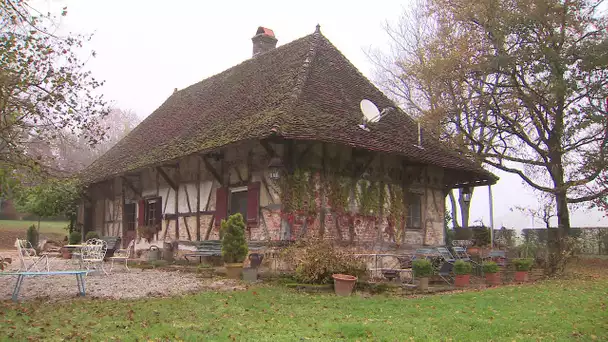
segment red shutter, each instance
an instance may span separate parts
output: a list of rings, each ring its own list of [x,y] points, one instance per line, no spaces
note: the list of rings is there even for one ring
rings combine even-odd
[[[145,224],[145,200],[141,200],[139,201],[138,210],[138,226],[144,226]]]
[[[246,217],[248,227],[257,227],[259,223],[259,218],[260,196],[260,182],[253,182],[248,185],[247,210],[247,219]]]
[[[221,187],[216,189],[215,218],[215,225],[219,228],[221,225],[221,221],[227,217],[228,192],[228,189],[225,187]]]

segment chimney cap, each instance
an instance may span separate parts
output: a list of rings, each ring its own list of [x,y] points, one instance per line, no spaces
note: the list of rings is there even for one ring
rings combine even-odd
[[[273,30],[261,26],[257,28],[256,35],[263,34],[271,37],[275,37]]]

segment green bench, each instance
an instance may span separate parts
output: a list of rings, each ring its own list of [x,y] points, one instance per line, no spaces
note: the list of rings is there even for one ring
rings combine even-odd
[[[12,301],[17,302],[21,286],[22,286],[25,277],[32,276],[43,276],[66,275],[75,275],[76,277],[78,289],[78,294],[81,296],[85,296],[85,280],[83,276],[90,272],[86,270],[69,270],[67,271],[54,271],[32,272],[0,272],[0,276],[17,276],[17,281],[14,288],[12,295]]]
[[[195,251],[185,254],[184,257],[188,262],[190,257],[198,257],[200,262],[202,263],[202,257],[221,257],[221,240],[206,240],[197,242],[194,245],[196,249]],[[265,248],[265,242],[261,241],[248,241],[248,247],[250,252],[255,251],[261,250]]]

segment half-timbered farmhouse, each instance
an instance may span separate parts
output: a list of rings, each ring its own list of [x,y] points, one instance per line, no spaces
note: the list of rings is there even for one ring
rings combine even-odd
[[[168,241],[190,241],[219,239],[219,223],[230,214],[240,212],[246,218],[248,239],[264,241],[295,240],[314,235],[356,244],[402,246],[439,245],[444,243],[444,202],[449,189],[492,184],[497,180],[492,174],[443,146],[438,140],[420,130],[415,121],[403,112],[357,70],[317,28],[314,33],[278,47],[272,30],[260,27],[253,39],[253,57],[240,64],[174,93],[127,136],[81,174],[87,185],[79,216],[84,232],[96,231],[103,236],[121,236],[124,245],[136,238],[138,249]],[[360,107],[361,99],[368,99],[386,113],[378,122],[369,124],[367,130],[360,128],[363,116]]]

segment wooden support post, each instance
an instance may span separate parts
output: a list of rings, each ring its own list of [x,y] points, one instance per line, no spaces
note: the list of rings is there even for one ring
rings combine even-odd
[[[243,177],[241,176],[238,165],[234,165],[236,166],[234,167],[237,177],[239,180],[239,182],[243,183],[245,181]]]
[[[126,240],[125,238],[126,234],[127,224],[125,212],[126,199],[125,192],[125,187],[124,180],[123,180],[121,188],[121,211],[122,215],[121,226],[122,224],[121,231],[121,239],[123,248],[126,248],[126,244],[125,246]]]
[[[320,236],[323,237],[325,232],[325,223],[326,209],[327,205],[326,200],[325,183],[327,175],[327,171],[325,158],[326,154],[326,144],[322,142],[321,161],[321,167],[322,165],[320,176],[320,188],[319,195],[321,199],[320,204],[321,205],[320,212]]]
[[[253,151],[251,150],[249,150],[247,157],[247,161],[246,166],[247,164],[247,181],[249,184],[252,180],[253,170]]]
[[[203,162],[204,162],[206,170],[208,170],[220,184],[221,185],[225,184],[224,183],[223,180],[221,176],[217,171],[211,164],[207,158],[206,156],[201,156]]]
[[[213,215],[210,221],[209,225],[205,234],[205,238],[203,239],[207,240],[209,239],[210,233],[214,225],[215,215]]]
[[[175,190],[177,190],[177,186],[176,184],[167,174],[162,168],[163,167],[156,167],[156,169],[158,172],[169,186]]]
[[[127,185],[128,189],[129,187],[137,197],[137,199],[140,199],[142,196],[142,192],[140,189],[136,188],[134,184],[126,177],[122,176],[121,179],[123,184],[122,188],[124,193],[124,185]]]
[[[188,208],[188,212],[190,213],[194,212],[192,210],[190,201],[189,196],[187,184],[184,184],[184,191],[186,196],[186,200]]]
[[[101,235],[104,236],[106,221],[106,200],[105,196],[102,196],[102,203],[103,207],[102,212],[102,220]],[[82,236],[83,239],[86,237]]]
[[[179,203],[178,205],[179,201],[178,202],[179,196],[179,188],[180,174],[180,170],[178,166],[176,169],[176,183],[174,187],[175,191],[175,212],[176,216],[175,223],[175,228],[176,240],[179,240],[180,235],[179,234]]]
[[[383,222],[384,210],[386,190],[386,187],[384,177],[384,157],[383,159],[381,155],[380,158],[380,167],[382,178],[380,181],[380,185],[379,212],[379,216],[380,222]],[[383,234],[382,229],[378,229],[378,241],[383,241]]]
[[[200,210],[200,200],[201,195],[200,191],[201,181],[201,160],[202,159],[198,158],[197,168],[196,183],[197,195],[196,216],[196,241],[200,241],[201,236],[200,235],[200,228],[201,223]]]
[[[276,151],[272,148],[268,142],[269,141],[263,140],[259,140],[259,141],[263,148],[264,148],[271,158],[277,156],[277,155]]]

